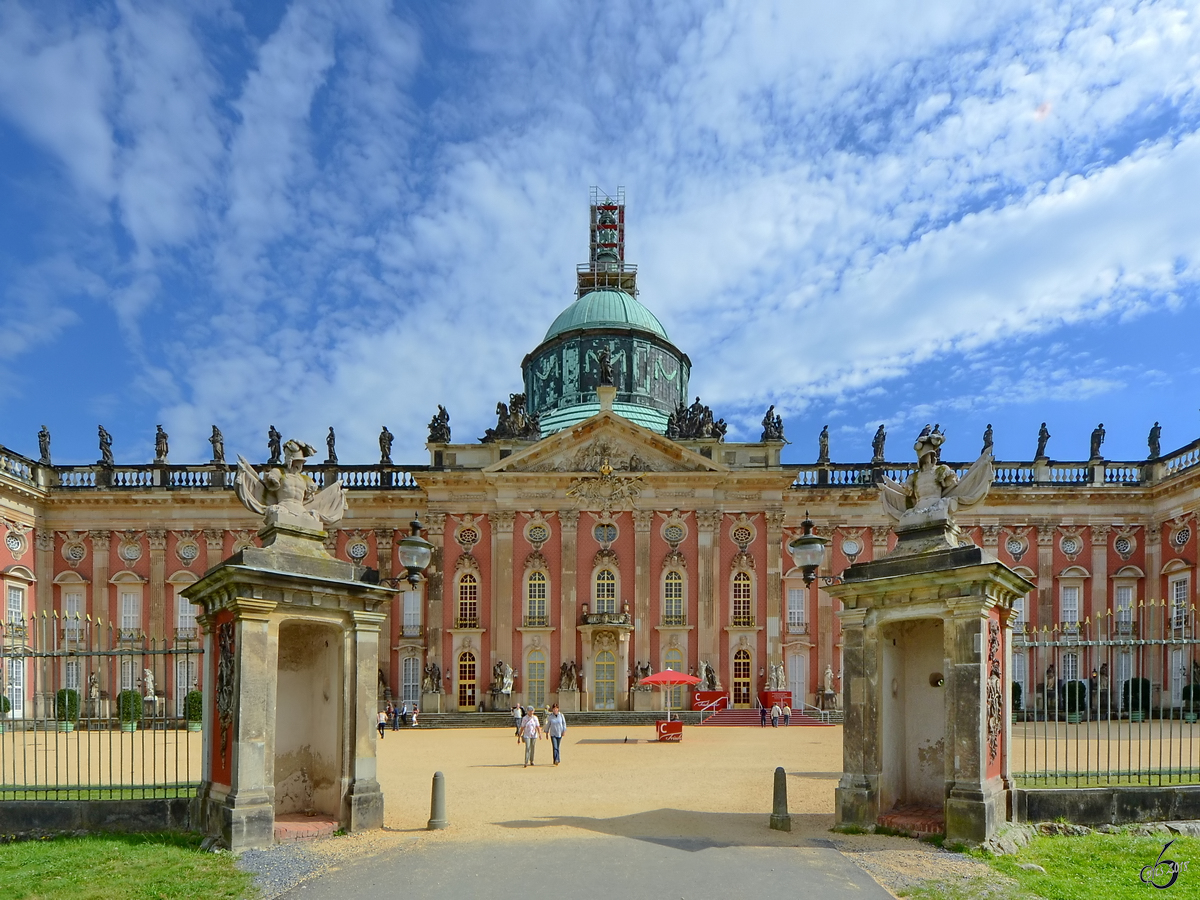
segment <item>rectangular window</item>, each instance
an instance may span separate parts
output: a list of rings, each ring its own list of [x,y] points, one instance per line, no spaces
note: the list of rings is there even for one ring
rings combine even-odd
[[[23,718],[24,712],[24,678],[25,670],[23,658],[11,659],[5,659],[5,695],[8,699],[10,704],[9,714],[11,718]]]
[[[1060,607],[1061,611],[1060,622],[1067,624],[1077,624],[1079,620],[1079,602],[1080,588],[1076,586],[1062,586],[1061,591],[1061,600]]]
[[[1172,628],[1183,628],[1187,623],[1188,593],[1189,579],[1185,576],[1171,580],[1170,586],[1172,617]]]
[[[1071,681],[1078,680],[1079,676],[1079,655],[1073,652],[1063,653],[1062,664],[1063,677],[1064,681]]]
[[[807,591],[802,588],[793,588],[789,587],[787,593],[787,623],[790,631],[802,631],[806,623],[806,612],[805,603],[807,596]]]
[[[7,592],[7,613],[6,618],[9,623],[19,624],[23,624],[24,602],[25,593],[24,588],[17,586],[9,585]]]
[[[74,639],[78,638],[82,628],[82,622],[83,596],[81,592],[72,591],[63,594],[64,636]]]
[[[190,655],[176,657],[175,710],[175,715],[181,717],[185,715],[185,700],[188,692],[200,689],[197,658]]]
[[[1012,654],[1012,681],[1020,686],[1022,697],[1021,707],[1014,702],[1014,709],[1019,709],[1024,708],[1025,704],[1029,701],[1027,685],[1027,658],[1024,652]]]
[[[1188,676],[1188,667],[1185,663],[1183,648],[1172,648],[1170,655],[1170,704],[1177,706],[1182,704],[1182,690]]]
[[[131,690],[135,688],[134,677],[134,663],[132,659],[128,658],[122,658],[120,665],[120,690]]]
[[[141,628],[141,620],[140,602],[141,596],[140,592],[123,591],[120,595],[120,627],[122,631],[135,631]]]
[[[544,707],[546,702],[546,664],[544,655],[539,652],[531,653],[527,663],[525,684],[526,688],[526,698],[534,707]]]
[[[77,691],[80,691],[80,662],[77,660],[68,660],[64,666],[64,688]]]
[[[528,576],[526,588],[526,614],[528,618],[527,625],[532,626],[542,626],[546,624],[546,612],[547,582],[544,573],[534,572]]]
[[[754,625],[754,618],[752,610],[752,583],[749,575],[743,572],[739,572],[734,577],[732,587],[732,600],[733,626],[749,627]]]
[[[1013,612],[1012,621],[1016,630],[1024,630],[1021,628],[1015,626],[1022,626],[1026,623],[1025,612],[1025,597],[1021,596],[1014,599],[1013,606]]]
[[[1115,617],[1118,633],[1128,634],[1132,631],[1134,586],[1127,585],[1117,585],[1115,589]]]
[[[421,629],[421,595],[415,591],[408,591],[403,594],[403,632],[405,636],[419,636]]]
[[[190,635],[194,637],[196,633],[196,619],[198,608],[185,598],[176,593],[177,609],[177,626],[182,636]]]
[[[596,576],[594,588],[595,613],[616,613],[616,576],[612,571],[605,569],[599,571]]]
[[[1133,671],[1133,657],[1131,651],[1125,650],[1118,653],[1116,661],[1116,693],[1115,697],[1119,700],[1123,699],[1124,695],[1124,685],[1131,680]]]
[[[405,657],[402,661],[402,694],[401,701],[416,704],[419,700],[419,695],[422,672],[419,657]]]
[[[664,624],[669,625],[675,624],[680,625],[684,624],[683,595],[683,582],[682,575],[676,571],[670,571],[665,575],[663,587],[663,608]]]

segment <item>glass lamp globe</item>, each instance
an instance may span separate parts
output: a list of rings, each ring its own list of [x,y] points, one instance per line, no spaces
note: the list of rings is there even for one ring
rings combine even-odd
[[[420,536],[421,524],[417,518],[410,523],[412,534],[402,539],[398,546],[398,559],[408,572],[408,580],[415,585],[420,579],[421,572],[429,565],[433,549],[433,545]]]
[[[812,533],[814,524],[808,517],[806,511],[806,518],[802,523],[803,533],[789,543],[788,549],[796,567],[802,570],[806,585],[814,580],[816,571],[823,560],[825,550],[828,540]]]

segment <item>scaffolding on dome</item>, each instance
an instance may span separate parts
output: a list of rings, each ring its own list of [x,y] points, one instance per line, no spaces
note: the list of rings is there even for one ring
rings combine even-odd
[[[582,296],[589,292],[605,288],[616,289],[637,296],[636,278],[637,266],[625,263],[625,194],[623,186],[619,186],[612,196],[593,185],[590,190],[589,219],[589,263],[577,265],[577,295]]]

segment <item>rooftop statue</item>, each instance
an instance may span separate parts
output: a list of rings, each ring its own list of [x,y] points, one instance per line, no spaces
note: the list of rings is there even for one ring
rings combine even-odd
[[[39,463],[47,466],[52,464],[50,448],[51,436],[47,427],[43,424],[38,434],[38,438],[40,455]]]
[[[237,478],[235,484],[236,495],[246,508],[263,516],[265,527],[280,525],[320,531],[326,525],[340,521],[346,509],[345,492],[339,480],[318,491],[314,481],[302,472],[306,458],[315,455],[315,449],[306,443],[289,439],[282,447],[285,469],[270,468],[260,477],[248,461],[239,454]]]
[[[1047,427],[1047,423],[1043,422],[1040,427],[1038,437],[1037,449],[1035,455],[1035,459],[1045,458],[1046,452],[1046,447],[1051,435]]]
[[[225,464],[225,455],[223,434],[217,426],[213,424],[212,429],[212,433],[209,439],[213,452],[212,463]]]
[[[819,452],[817,462],[818,464],[830,462],[829,438],[828,425],[826,424],[820,433],[819,438]]]
[[[780,416],[774,413],[774,405],[771,405],[764,416],[762,423],[763,429],[759,442],[785,441],[784,434],[784,428],[782,420]]]
[[[913,445],[919,459],[917,468],[902,484],[883,475],[881,496],[885,512],[897,523],[896,532],[928,525],[953,524],[953,516],[958,507],[968,507],[980,501],[987,494],[994,477],[991,448],[985,450],[960,481],[951,467],[940,462],[940,450],[946,436],[935,427],[926,426]]]
[[[161,425],[156,425],[155,446],[155,464],[168,464],[169,446],[169,437]]]
[[[1158,459],[1161,455],[1161,425],[1156,421],[1150,430],[1148,437],[1149,459]],[[48,450],[44,454],[48,460],[49,455]]]
[[[450,416],[445,407],[439,404],[438,411],[429,423],[429,443],[451,443]]]

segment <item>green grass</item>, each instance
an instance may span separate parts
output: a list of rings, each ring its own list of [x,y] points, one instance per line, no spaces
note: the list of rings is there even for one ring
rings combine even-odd
[[[6,900],[200,900],[239,900],[258,896],[249,874],[236,870],[232,854],[200,852],[201,835],[168,833],[132,835],[100,835],[21,842],[0,846],[0,896]]]
[[[915,900],[988,900],[1003,897],[1018,900],[1131,900],[1150,896],[1175,897],[1194,897],[1200,895],[1200,838],[1178,837],[1167,852],[1165,858],[1188,864],[1175,883],[1161,894],[1139,880],[1142,866],[1153,865],[1171,835],[1137,836],[1128,833],[1094,834],[1075,837],[1038,836],[1015,856],[992,857],[988,854],[974,853],[1005,877],[1000,879],[978,878],[963,881],[926,883],[906,894]],[[1020,869],[1019,863],[1034,863],[1046,869],[1046,874]]]

